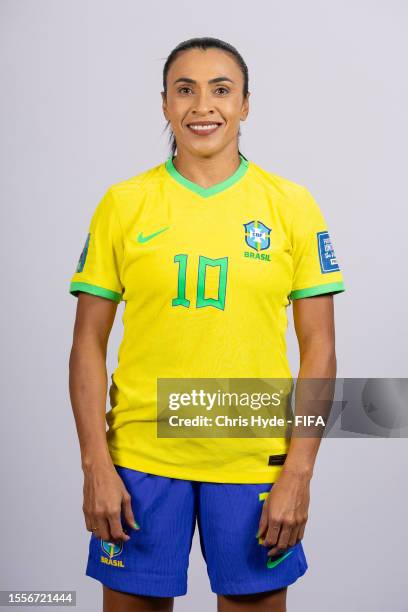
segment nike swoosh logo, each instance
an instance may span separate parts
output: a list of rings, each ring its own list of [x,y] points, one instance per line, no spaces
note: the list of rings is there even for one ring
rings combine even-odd
[[[159,230],[158,231],[147,236],[143,236],[142,232],[140,232],[137,238],[137,240],[139,243],[143,243],[147,242],[158,235],[170,228],[168,227],[166,227]]]
[[[273,568],[277,566],[278,565],[290,555],[292,554],[293,550],[291,550],[279,558],[275,560],[269,559],[267,562],[267,567],[269,568]]]

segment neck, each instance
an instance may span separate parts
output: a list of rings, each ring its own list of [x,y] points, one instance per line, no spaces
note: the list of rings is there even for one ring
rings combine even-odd
[[[177,156],[173,159],[173,163],[177,171],[183,176],[194,183],[204,188],[208,188],[224,181],[234,174],[239,167],[241,162],[236,144],[234,141],[233,146],[229,147],[210,157],[200,157],[182,149],[177,151]]]

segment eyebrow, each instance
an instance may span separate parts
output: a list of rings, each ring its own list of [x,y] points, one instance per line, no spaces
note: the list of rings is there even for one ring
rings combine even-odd
[[[233,83],[234,83],[234,81],[228,77],[224,76],[220,76],[209,80],[208,83],[210,84],[227,81]],[[197,83],[195,80],[188,77],[182,77],[178,79],[172,84],[175,84],[179,82],[184,82],[192,84],[196,84]]]

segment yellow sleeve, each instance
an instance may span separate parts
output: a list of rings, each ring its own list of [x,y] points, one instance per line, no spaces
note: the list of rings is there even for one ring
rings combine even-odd
[[[74,274],[71,279],[69,292],[77,298],[79,290],[118,302],[122,300],[123,287],[121,281],[121,271],[124,253],[123,236],[114,198],[111,188],[109,188],[99,203],[91,219],[86,240]]]
[[[325,219],[318,205],[309,191],[303,186],[301,196],[296,204],[292,228],[292,247],[293,269],[292,290],[289,297],[291,300],[329,293],[333,294],[345,291],[343,277],[328,230]]]

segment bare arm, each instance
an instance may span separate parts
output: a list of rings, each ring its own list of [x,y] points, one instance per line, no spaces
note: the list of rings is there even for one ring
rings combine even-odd
[[[109,335],[113,324],[117,308],[117,302],[100,297],[79,292],[72,345],[69,362],[69,386],[71,401],[80,447],[82,469],[84,473],[84,501],[83,508],[87,530],[97,529],[97,535],[105,540],[129,540],[122,528],[120,516],[122,510],[128,523],[133,527],[135,523],[132,510],[130,497],[112,462],[107,445],[105,420],[107,387],[106,354]]]
[[[87,469],[96,464],[111,464],[106,439],[105,417],[107,388],[106,356],[108,339],[114,320],[117,308],[116,302],[84,293],[79,293],[73,337],[73,344],[71,350],[69,364],[69,385],[71,401],[80,445],[82,468]]]
[[[335,344],[334,308],[332,295],[323,295],[318,297],[295,300],[293,305],[294,323],[299,344],[300,358],[300,366],[298,378],[323,378],[335,379],[337,368]],[[312,477],[314,465],[321,440],[321,437],[292,437],[284,469],[309,478]]]
[[[321,437],[299,437],[293,436],[291,441],[286,460],[278,479],[273,486],[264,504],[260,522],[258,536],[261,537],[266,534],[262,544],[271,548],[267,555],[275,556],[302,539],[307,521],[310,498],[310,483]],[[322,295],[293,301],[294,324],[299,344],[300,358],[300,366],[298,378],[335,378],[336,372],[335,337],[333,295]]]

